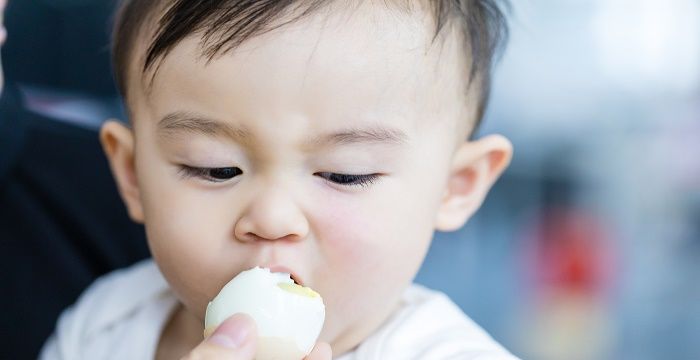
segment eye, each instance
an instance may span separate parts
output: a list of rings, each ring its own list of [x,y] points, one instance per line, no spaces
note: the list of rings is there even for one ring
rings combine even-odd
[[[186,166],[188,165],[181,165],[180,174],[185,178],[197,177],[212,182],[223,182],[233,178],[243,173],[241,169],[236,167],[205,168]]]
[[[380,174],[369,174],[359,175],[343,174],[327,172],[321,172],[314,174],[321,177],[328,181],[341,185],[348,186],[368,186],[374,183],[380,176]]]

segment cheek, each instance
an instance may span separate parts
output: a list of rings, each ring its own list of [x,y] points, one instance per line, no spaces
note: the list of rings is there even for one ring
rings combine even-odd
[[[380,207],[363,205],[362,201],[351,196],[331,196],[324,199],[319,199],[314,213],[319,214],[313,222],[315,234],[328,267],[338,271],[343,271],[350,274],[360,268],[366,267],[378,262],[382,257],[388,244],[378,240],[389,237],[391,230],[390,224],[382,224]]]
[[[216,279],[216,274],[233,273],[234,270],[216,268],[224,263],[217,257],[223,254],[222,250],[230,241],[231,221],[226,214],[232,209],[221,208],[223,202],[210,195],[186,186],[174,169],[156,159],[145,159],[141,162],[148,165],[138,169],[148,242],[151,252],[162,272],[181,301],[197,314],[202,315],[207,302],[227,279]],[[236,265],[229,261],[230,266]]]
[[[324,262],[317,283],[319,292],[323,295],[326,306],[326,322],[321,339],[332,341],[354,323],[375,321],[396,301],[405,287],[411,282],[422,260],[433,229],[425,223],[425,219],[416,217],[416,204],[412,204],[403,196],[393,196],[385,191],[383,196],[376,195],[366,199],[326,199],[319,208],[318,213],[324,215],[316,218],[315,233]]]
[[[347,314],[371,314],[390,305],[413,279],[423,260],[433,235],[435,214],[442,196],[446,175],[446,164],[437,162],[433,159],[425,159],[433,161],[417,161],[421,166],[413,166],[404,173],[399,173],[376,184],[364,195],[324,195],[314,199],[314,214],[319,214],[314,219],[316,236],[325,261],[322,293],[327,303],[329,314],[329,336],[337,325],[353,321]]]
[[[314,230],[327,260],[334,262],[328,265],[335,267],[341,266],[347,270],[356,270],[360,267],[381,267],[387,263],[387,259],[402,253],[412,258],[414,253],[421,253],[420,249],[427,246],[432,235],[435,212],[437,205],[437,192],[428,189],[437,189],[439,181],[432,184],[424,179],[412,181],[400,180],[390,180],[361,194],[323,196],[316,199],[314,214],[320,214],[314,218]]]
[[[411,281],[421,263],[431,239],[433,230],[431,219],[434,205],[428,202],[428,198],[422,199],[404,195],[416,190],[406,185],[386,184],[365,196],[333,196],[318,199],[316,214],[323,214],[315,218],[314,230],[329,273],[335,283],[329,283],[333,298],[342,294],[348,298],[337,300],[343,302],[354,300],[369,301],[374,298],[390,300],[400,290]],[[365,294],[362,299],[356,299],[358,294]],[[359,304],[344,304],[356,308]],[[340,283],[342,288],[336,285]]]

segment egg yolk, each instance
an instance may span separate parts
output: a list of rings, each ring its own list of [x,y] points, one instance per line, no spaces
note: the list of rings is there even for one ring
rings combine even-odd
[[[278,283],[278,287],[285,291],[299,295],[308,297],[312,298],[321,297],[318,293],[308,287],[304,287],[294,283]]]

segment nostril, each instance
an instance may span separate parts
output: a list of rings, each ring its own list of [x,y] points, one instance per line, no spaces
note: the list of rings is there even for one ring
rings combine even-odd
[[[297,234],[290,234],[279,237],[270,236],[270,235],[265,236],[261,236],[261,235],[253,232],[249,232],[244,235],[244,238],[253,241],[294,241],[300,238]]]
[[[303,239],[307,234],[309,230],[309,225],[305,216],[292,202],[284,199],[270,198],[263,197],[250,204],[249,208],[244,211],[237,220],[234,226],[234,232],[241,241],[264,240],[293,241]]]
[[[246,233],[240,234],[235,234],[235,238],[240,241],[243,242],[254,242],[258,241],[263,240],[265,240],[254,233],[250,232]]]
[[[252,232],[249,232],[245,234],[245,238],[250,240],[255,241],[265,240],[265,239]]]

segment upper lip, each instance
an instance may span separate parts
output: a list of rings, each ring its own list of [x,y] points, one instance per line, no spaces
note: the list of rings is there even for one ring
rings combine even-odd
[[[291,279],[296,283],[303,286],[304,284],[301,277],[295,272],[286,266],[274,264],[275,265],[263,266],[269,268],[271,272],[286,273],[290,274]]]

